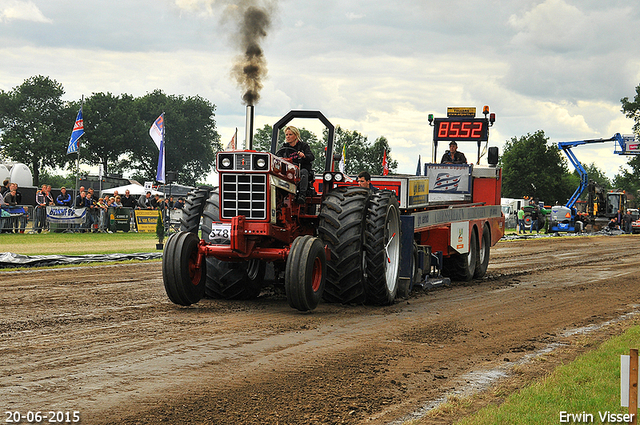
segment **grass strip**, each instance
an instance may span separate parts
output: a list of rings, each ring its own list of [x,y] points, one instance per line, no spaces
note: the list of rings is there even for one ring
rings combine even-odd
[[[620,407],[620,355],[629,354],[629,348],[640,348],[640,326],[636,325],[630,328],[622,334],[605,342],[597,349],[582,355],[572,362],[556,369],[553,373],[518,392],[510,395],[501,405],[485,407],[473,415],[456,423],[460,425],[533,424],[541,425],[561,423],[561,412],[578,415],[583,414],[584,422],[591,423],[610,423],[601,419],[600,414],[604,415],[608,412],[615,415],[628,413],[627,407]],[[591,414],[593,421],[589,420],[584,414]],[[578,419],[565,423],[579,423]]]

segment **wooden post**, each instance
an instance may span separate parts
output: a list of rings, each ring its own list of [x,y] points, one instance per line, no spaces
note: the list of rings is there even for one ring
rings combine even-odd
[[[638,399],[638,349],[630,349],[629,381],[629,404],[628,411],[632,419],[629,423],[631,425],[637,425]]]

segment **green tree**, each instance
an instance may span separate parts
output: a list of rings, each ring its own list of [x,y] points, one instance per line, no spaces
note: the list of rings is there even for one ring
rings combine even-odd
[[[342,153],[344,145],[345,147],[345,172],[348,174],[357,174],[362,171],[367,171],[373,175],[382,175],[383,168],[382,163],[385,150],[389,167],[389,172],[392,173],[397,169],[397,161],[393,160],[391,156],[391,149],[386,138],[381,135],[372,145],[368,140],[368,138],[357,131],[350,131],[337,126],[335,133],[334,153]]]
[[[367,137],[356,131],[345,130],[338,126],[335,130],[334,153],[342,154],[342,147],[346,142],[346,155],[347,159],[345,171],[349,174],[356,174],[362,171],[367,171],[374,175],[382,175],[382,159],[386,149],[390,172],[397,169],[397,161],[391,160],[389,142],[384,136],[380,137],[372,144],[368,142]],[[315,157],[313,170],[317,173],[324,171],[328,133],[328,130],[324,129],[322,139],[318,138],[314,133],[304,128],[299,128],[301,135],[301,140],[309,144]],[[260,151],[270,151],[273,127],[266,124],[263,128],[257,130],[254,136],[254,149]],[[278,146],[282,146],[284,142],[284,132],[280,130]]]
[[[121,157],[128,151],[129,146],[133,144],[136,139],[136,126],[144,127],[143,123],[138,119],[134,99],[131,95],[124,94],[120,96],[115,96],[110,93],[94,93],[91,97],[87,98],[83,108],[83,114],[85,130],[82,143],[80,143],[80,160],[92,165],[101,165],[105,174],[114,171],[122,171],[123,166]]]
[[[528,134],[519,138],[514,137],[505,143],[504,152],[500,160],[503,175],[502,194],[505,197],[521,198],[525,196],[530,196],[545,201],[548,205],[557,202],[564,204],[578,186],[579,181],[576,177],[569,173],[565,160],[556,146],[548,145],[548,140],[543,131],[539,130],[533,134]]]
[[[178,182],[189,185],[195,185],[211,171],[215,163],[215,155],[221,148],[220,137],[215,128],[215,105],[198,96],[189,97],[166,95],[160,89],[134,100],[138,120],[132,132],[132,139],[128,144],[126,151],[127,155],[120,163],[123,168],[133,170],[135,177],[142,181],[155,180],[159,151],[149,134],[149,128],[161,113],[165,112],[165,132],[166,170],[176,172]]]
[[[615,187],[626,190],[629,193],[633,194],[635,198],[632,203],[634,207],[640,206],[640,191],[640,156],[634,156],[629,160],[627,164],[631,170],[631,172],[620,167],[620,173],[615,176],[613,183]],[[640,85],[635,88],[636,93],[632,102],[628,97],[621,98],[622,110],[626,117],[634,120],[634,125],[633,129],[637,138],[640,133]]]
[[[0,126],[2,153],[14,160],[30,166],[36,187],[40,185],[40,174],[46,167],[55,168],[64,166],[69,160],[66,154],[67,145],[71,132],[75,112],[61,100],[64,90],[61,84],[56,81],[44,76],[39,75],[27,79],[19,86],[8,92],[0,91]]]

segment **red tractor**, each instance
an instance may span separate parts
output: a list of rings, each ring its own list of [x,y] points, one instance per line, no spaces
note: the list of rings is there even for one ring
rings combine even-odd
[[[318,111],[292,111],[274,125],[270,153],[246,150],[217,153],[217,168],[220,180],[218,189],[200,188],[187,197],[180,231],[168,238],[163,257],[163,280],[168,297],[176,304],[189,305],[197,302],[205,295],[215,298],[246,299],[257,297],[262,289],[267,263],[272,263],[276,281],[283,282],[289,305],[301,311],[314,310],[321,298],[328,302],[384,305],[393,303],[396,297],[406,297],[415,284],[428,287],[449,282],[449,278],[467,281],[484,277],[488,266],[490,250],[504,234],[504,216],[501,211],[501,171],[496,147],[489,147],[489,167],[470,164],[425,164],[424,176],[396,175],[376,178],[371,181],[380,191],[371,191],[345,181],[345,176],[334,170],[333,146],[334,126]],[[313,187],[300,187],[300,171],[297,166],[277,155],[278,132],[294,118],[317,118],[329,129],[324,171]],[[465,126],[471,123],[483,129],[471,141],[488,141],[488,128],[495,118],[441,118],[438,123]],[[306,202],[300,205],[296,202],[301,191],[306,191]]]
[[[183,212],[181,231],[170,236],[166,243],[163,258],[163,279],[166,292],[172,302],[186,306],[197,302],[204,296],[228,299],[248,299],[257,297],[262,289],[267,262],[273,263],[276,278],[284,279],[284,288],[290,306],[301,311],[313,310],[322,298],[329,302],[384,304],[393,303],[399,287],[400,251],[400,212],[397,198],[392,191],[371,192],[357,186],[337,186],[344,182],[344,175],[334,170],[333,151],[334,127],[319,111],[292,111],[273,126],[271,153],[250,150],[219,152],[217,156],[218,188],[201,187],[188,196]],[[278,132],[295,118],[318,118],[328,129],[325,169],[318,188],[299,188],[300,170],[296,165],[276,155]],[[297,193],[307,191],[306,204],[296,204]]]

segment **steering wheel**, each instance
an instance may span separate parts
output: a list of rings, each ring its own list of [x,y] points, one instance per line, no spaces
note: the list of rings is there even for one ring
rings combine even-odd
[[[277,156],[284,158],[289,158],[293,153],[298,152],[293,147],[289,146],[283,146],[283,147],[279,149],[276,153],[276,157]]]

